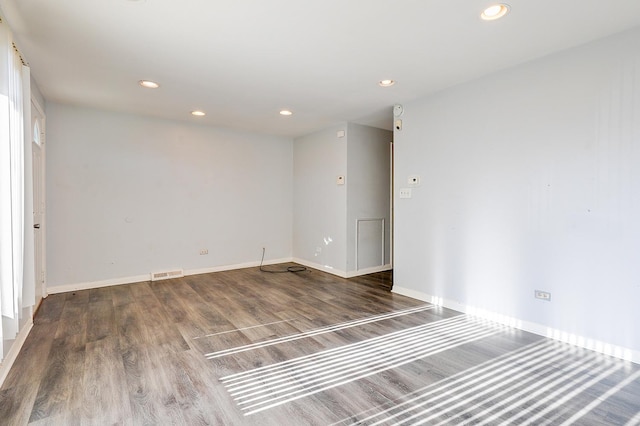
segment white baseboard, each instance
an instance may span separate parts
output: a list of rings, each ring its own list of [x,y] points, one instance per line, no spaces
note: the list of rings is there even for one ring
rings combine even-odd
[[[98,281],[52,286],[47,286],[47,295],[99,288],[104,287],[151,281],[150,274],[144,275],[130,276]],[[347,272],[300,259],[291,257],[263,261],[263,265],[269,265],[293,262],[344,278],[348,278],[392,269],[391,265],[387,265],[355,271]],[[254,261],[237,264],[216,266],[205,268],[186,270],[184,272],[184,276],[188,276],[241,269],[260,266],[260,261]]]
[[[0,365],[0,387],[2,386],[21,349],[25,342],[30,332],[33,327],[33,320],[29,319],[28,321],[22,328],[18,334],[7,355],[2,361]]]
[[[374,267],[366,268],[355,271],[350,271],[346,273],[347,278],[349,278],[380,272],[387,271],[392,269],[392,265],[390,264],[385,264],[387,265],[383,265]]]
[[[247,268],[260,266],[261,261],[253,261],[244,263],[231,265],[225,265],[207,268],[188,270],[184,271],[185,276],[227,271]],[[270,265],[291,262],[293,261],[292,258],[282,258],[280,259],[268,260],[264,260],[263,265]]]
[[[304,259],[295,258],[288,260],[305,266],[325,272],[345,279],[368,274],[390,270],[393,268],[390,264],[369,268],[363,269],[356,271],[349,271],[349,272],[341,270],[328,266],[308,261]]]
[[[129,277],[124,277],[106,280],[71,284],[56,286],[48,286],[47,288],[48,294],[54,294],[70,292],[119,285],[150,281],[150,274],[144,274],[146,275],[141,275]]]
[[[640,352],[632,349],[622,347],[580,336],[576,336],[570,333],[555,329],[536,323],[521,320],[492,312],[470,307],[466,305],[453,301],[435,297],[419,291],[403,287],[393,286],[392,292],[447,308],[473,316],[493,321],[504,325],[563,342],[635,363],[640,365]]]
[[[151,281],[150,274],[144,275],[132,276],[99,281],[70,284],[57,286],[48,286],[48,294],[56,294],[105,287]],[[240,269],[259,266],[260,261],[254,261],[239,264],[225,265],[207,268],[187,270],[183,271],[185,276],[202,274]],[[268,265],[282,263],[291,262],[293,258],[281,258],[283,259],[265,260],[263,264]]]
[[[292,261],[299,264],[331,274],[343,278],[347,278],[347,272],[324,265],[319,264],[302,259],[298,258],[293,258]]]

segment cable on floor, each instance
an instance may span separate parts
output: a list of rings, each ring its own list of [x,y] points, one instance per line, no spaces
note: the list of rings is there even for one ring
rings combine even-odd
[[[290,266],[285,269],[279,270],[265,269],[263,266],[264,258],[266,250],[267,249],[263,247],[262,258],[260,264],[260,270],[261,272],[272,273],[298,273],[302,272],[307,271],[307,268],[303,266]]]

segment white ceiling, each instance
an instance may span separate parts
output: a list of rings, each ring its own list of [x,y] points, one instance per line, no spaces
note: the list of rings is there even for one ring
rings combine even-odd
[[[487,22],[478,19],[482,10],[493,2],[487,0],[145,0],[0,0],[0,8],[13,30],[19,47],[31,66],[32,72],[46,100],[204,123],[222,127],[296,137],[348,120],[391,129],[391,105],[406,102],[448,87],[514,65],[640,25],[640,0],[508,0],[512,12],[501,21]],[[157,80],[162,88],[155,90],[143,89],[136,84],[141,79]],[[378,88],[377,81],[387,78],[396,79],[395,87]],[[192,109],[206,110],[207,116],[199,119],[189,116]],[[282,117],[277,112],[284,107],[295,111],[292,117]]]

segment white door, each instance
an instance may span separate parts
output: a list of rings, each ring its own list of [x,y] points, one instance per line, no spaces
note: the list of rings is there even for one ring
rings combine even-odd
[[[33,140],[32,145],[33,177],[33,202],[34,244],[35,282],[36,310],[43,298],[46,294],[45,281],[45,256],[44,243],[45,207],[44,176],[44,154],[45,150],[44,145],[44,114],[37,104],[32,101],[32,134]]]

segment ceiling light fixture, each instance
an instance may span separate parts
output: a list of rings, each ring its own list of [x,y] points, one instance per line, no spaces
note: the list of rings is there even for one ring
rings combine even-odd
[[[281,115],[285,116],[289,116],[293,115],[293,112],[289,110],[282,110],[278,113]]]
[[[378,84],[382,87],[389,87],[394,85],[395,83],[395,81],[391,79],[386,79],[384,80],[380,80]]]
[[[510,9],[509,5],[505,4],[497,4],[489,7],[484,10],[481,15],[481,19],[489,21],[491,20],[495,20],[499,19],[503,17],[508,13],[509,13]]]
[[[206,113],[200,110],[196,110],[191,112],[192,115],[197,117],[201,117],[206,115]]]
[[[154,89],[159,88],[160,85],[157,83],[153,81],[147,80],[140,80],[139,83],[139,85],[143,87],[148,88]]]

